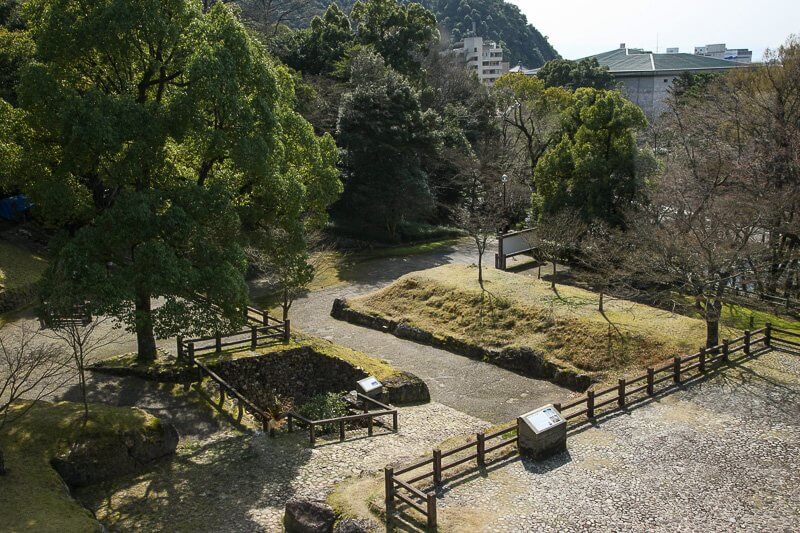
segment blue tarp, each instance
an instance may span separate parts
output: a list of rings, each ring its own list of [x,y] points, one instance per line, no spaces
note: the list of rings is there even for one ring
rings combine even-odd
[[[25,195],[17,195],[0,200],[0,219],[12,221],[20,220],[29,209],[30,209],[31,205],[28,199]]]

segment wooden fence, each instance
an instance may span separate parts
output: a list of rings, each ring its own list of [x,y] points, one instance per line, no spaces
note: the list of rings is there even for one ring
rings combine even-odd
[[[292,432],[296,423],[304,424],[308,429],[310,444],[315,446],[316,438],[316,428],[328,425],[338,426],[339,434],[339,440],[344,442],[345,438],[346,424],[349,422],[357,422],[367,420],[368,436],[372,436],[375,424],[381,422],[374,420],[379,417],[392,415],[392,431],[396,432],[398,429],[398,413],[396,408],[382,403],[374,399],[357,392],[357,398],[362,401],[363,409],[363,413],[353,414],[334,418],[315,420],[311,420],[295,412],[288,412],[287,417],[288,431]],[[380,410],[372,411],[368,410],[370,405],[377,407]]]
[[[782,307],[787,311],[794,311],[798,309],[798,301],[789,298],[757,291],[751,291],[737,287],[725,286],[724,288],[725,292],[737,297],[742,297],[761,300],[769,303],[776,307]]]
[[[659,367],[648,368],[646,373],[634,378],[620,378],[617,384],[599,391],[589,390],[579,398],[566,404],[554,404],[570,425],[594,419],[601,413],[605,414],[662,392],[668,388],[704,374],[712,365],[725,363],[741,352],[745,358],[749,356],[758,344],[770,349],[774,344],[800,348],[800,334],[772,327],[768,322],[765,327],[754,331],[745,331],[743,335],[709,348],[701,348],[697,353],[682,357],[675,357],[672,362]],[[426,481],[426,485],[441,486],[444,472],[473,460],[480,469],[486,465],[487,454],[516,443],[518,438],[516,424],[487,434],[478,433],[474,441],[445,451],[434,449],[430,458],[395,470],[390,467],[385,467],[385,501],[387,512],[387,520],[394,510],[396,501],[403,502],[424,515],[429,529],[435,529],[437,525],[436,498],[433,491],[426,492],[414,486],[417,482]],[[445,464],[442,460],[466,451],[471,451],[468,455]],[[499,443],[487,447],[487,443],[496,439],[502,439]],[[397,477],[412,472],[412,477],[403,480]],[[421,474],[413,472],[425,468]],[[788,340],[787,335],[796,340]]]
[[[220,397],[220,407],[224,404],[226,394],[231,398],[236,401],[238,410],[238,418],[241,419],[244,409],[251,413],[262,425],[263,431],[269,432],[269,422],[272,418],[267,413],[259,408],[230,385],[221,377],[201,362],[196,360],[192,360],[192,364],[198,368],[204,376],[209,378],[218,385]]]
[[[224,348],[239,347],[249,347],[253,351],[265,340],[279,339],[289,343],[291,330],[290,320],[283,321],[271,316],[267,312],[251,306],[247,306],[243,312],[249,325],[246,329],[222,335],[219,331],[212,336],[185,339],[182,335],[177,337],[177,350],[179,359],[188,358],[190,362],[194,361],[195,356],[198,352],[212,350],[218,353]],[[203,296],[197,296],[198,300],[208,302]]]

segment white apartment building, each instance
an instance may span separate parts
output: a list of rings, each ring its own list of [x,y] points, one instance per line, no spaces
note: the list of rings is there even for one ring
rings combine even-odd
[[[753,52],[748,49],[728,49],[725,43],[718,44],[711,44],[703,46],[696,46],[693,54],[701,56],[738,62],[741,63],[751,63]]]
[[[464,60],[468,69],[476,72],[479,79],[484,84],[491,85],[501,76],[509,71],[509,63],[503,60],[503,50],[498,44],[492,41],[484,41],[482,37],[473,36],[471,37],[465,37],[461,42],[454,44],[454,51],[461,56]]]

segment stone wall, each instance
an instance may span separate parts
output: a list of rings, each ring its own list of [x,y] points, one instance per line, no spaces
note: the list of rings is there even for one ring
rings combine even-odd
[[[518,347],[499,350],[488,349],[469,342],[451,337],[439,337],[429,332],[411,326],[404,322],[398,322],[360,312],[349,307],[346,300],[335,299],[330,316],[351,323],[394,334],[395,336],[440,348],[475,359],[479,359],[531,378],[544,379],[579,392],[585,391],[593,382],[589,376],[561,366],[549,361],[540,353],[530,347]]]

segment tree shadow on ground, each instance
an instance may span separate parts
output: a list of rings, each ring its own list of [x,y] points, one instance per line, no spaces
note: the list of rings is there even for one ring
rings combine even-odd
[[[174,458],[159,462],[150,472],[79,490],[76,498],[113,529],[153,531],[255,531],[279,527],[279,517],[285,502],[297,492],[294,484],[299,470],[311,457],[311,449],[298,443],[298,439],[287,436],[272,441],[262,434],[256,436],[235,434],[193,446],[183,446]]]
[[[210,398],[205,398],[195,389],[184,390],[182,385],[171,383],[160,383],[131,376],[127,377],[115,377],[91,372],[87,380],[87,396],[89,402],[122,407],[137,407],[175,426],[181,437],[205,438],[220,430],[235,425],[235,420],[224,412],[218,412]],[[56,399],[81,402],[80,388],[74,385],[59,395]]]

